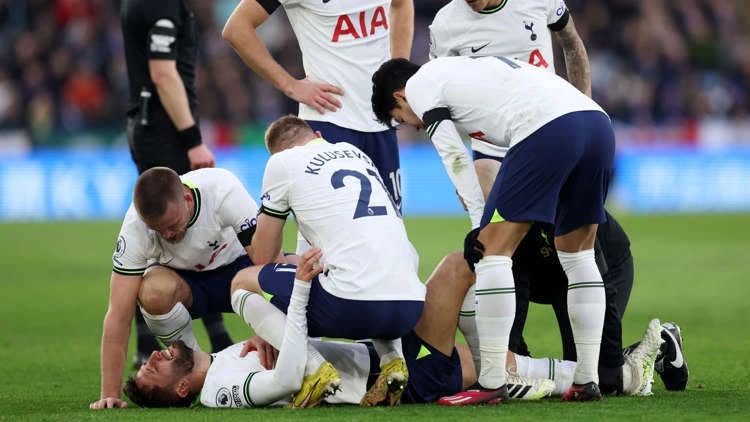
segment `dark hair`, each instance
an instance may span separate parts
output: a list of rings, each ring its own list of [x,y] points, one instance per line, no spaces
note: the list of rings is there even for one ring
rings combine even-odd
[[[265,140],[267,148],[273,153],[283,149],[290,144],[294,143],[298,138],[301,133],[315,134],[314,132],[306,121],[296,116],[290,114],[280,118],[273,122],[267,129],[265,133]]]
[[[138,386],[135,376],[130,376],[127,380],[123,388],[124,394],[135,404],[141,407],[148,408],[173,407],[189,407],[198,395],[199,391],[192,392],[181,398],[176,392],[170,389],[164,389],[156,387],[147,390]]]
[[[182,195],[183,189],[183,185],[177,173],[172,169],[165,167],[154,167],[147,170],[139,176],[135,184],[133,195],[133,202],[138,213],[143,220],[151,221],[162,216],[166,210],[168,203],[178,200]]]
[[[396,103],[393,93],[405,87],[407,81],[419,70],[420,66],[402,58],[398,58],[385,61],[374,74],[372,78],[373,88],[371,100],[373,110],[377,120],[388,127],[392,127],[392,119],[390,112],[396,107]]]

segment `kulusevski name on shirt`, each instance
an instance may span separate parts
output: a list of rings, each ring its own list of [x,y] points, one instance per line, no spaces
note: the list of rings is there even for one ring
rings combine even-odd
[[[316,175],[318,175],[322,167],[328,162],[336,159],[347,158],[357,158],[362,160],[374,167],[374,165],[370,158],[361,151],[348,149],[342,149],[340,150],[327,151],[316,154],[309,162],[306,168],[305,173]]]

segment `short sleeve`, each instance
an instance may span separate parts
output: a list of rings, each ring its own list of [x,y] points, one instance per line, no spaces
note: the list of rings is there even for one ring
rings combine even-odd
[[[242,183],[233,173],[226,171],[226,176],[222,178],[222,188],[226,189],[225,195],[220,204],[218,209],[219,221],[226,227],[230,225],[237,234],[249,230],[254,230],[256,223],[256,219],[258,212],[258,207],[256,202],[248,192]]]
[[[148,37],[148,48],[147,50],[149,59],[165,59],[176,60],[177,56],[177,35],[181,24],[180,1],[176,0],[161,0],[148,3],[145,11],[147,24],[149,28]]]
[[[569,12],[566,4],[564,0],[548,0],[547,21],[547,26],[552,31],[560,31],[566,26],[569,19]]]
[[[148,254],[149,244],[148,229],[138,216],[132,204],[124,220],[115,245],[115,249],[112,256],[113,266],[113,272],[124,275],[142,275],[145,271],[147,267],[149,258]]]
[[[260,212],[275,217],[285,219],[291,211],[289,203],[289,199],[290,179],[283,162],[284,152],[273,154],[268,162],[264,173],[261,202],[261,208]]]
[[[422,71],[417,73],[408,80],[405,89],[405,93],[410,106],[417,116],[424,118],[425,114],[435,109],[445,108],[441,95],[441,89],[442,83],[432,76],[427,72]]]

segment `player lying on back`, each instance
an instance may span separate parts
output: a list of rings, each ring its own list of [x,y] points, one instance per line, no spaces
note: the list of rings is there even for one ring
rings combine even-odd
[[[291,297],[276,368],[267,370],[261,365],[257,350],[250,352],[244,358],[240,358],[241,344],[234,345],[218,353],[212,354],[190,349],[181,341],[172,344],[167,350],[155,351],[135,375],[129,378],[124,388],[126,395],[136,404],[147,407],[189,406],[199,394],[201,404],[211,407],[249,407],[264,406],[291,400],[292,405],[300,407],[317,405],[324,396],[334,393],[338,386],[339,381],[331,367],[322,367],[316,375],[326,380],[316,384],[313,389],[301,390],[307,359],[307,330],[306,309],[310,291],[310,280],[323,269],[315,265],[321,256],[318,248],[307,251],[303,256],[295,273],[294,289]],[[273,310],[272,306],[256,295],[254,303],[266,304]]]

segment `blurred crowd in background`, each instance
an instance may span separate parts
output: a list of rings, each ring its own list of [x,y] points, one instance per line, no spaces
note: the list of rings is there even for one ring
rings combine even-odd
[[[566,0],[578,30],[587,47],[592,69],[593,96],[609,113],[628,142],[741,142],[750,143],[750,9],[741,0]],[[111,139],[121,139],[128,100],[127,82],[119,16],[120,0],[0,0],[0,151],[18,143],[38,147],[62,145],[84,133],[112,134]],[[261,142],[263,126],[284,113],[295,113],[298,106],[252,73],[221,37],[222,26],[239,0],[194,0],[191,6],[198,20],[201,41],[197,71],[197,85],[201,124],[208,141],[218,145]],[[261,28],[261,34],[275,58],[296,77],[303,77],[301,59],[295,38],[280,8]],[[417,12],[412,60],[420,63],[427,60],[429,22],[446,0],[419,0],[414,2]],[[564,74],[564,61],[557,50],[556,64],[559,73]],[[107,136],[98,135],[95,142],[106,143]]]

